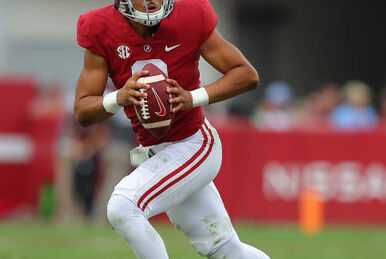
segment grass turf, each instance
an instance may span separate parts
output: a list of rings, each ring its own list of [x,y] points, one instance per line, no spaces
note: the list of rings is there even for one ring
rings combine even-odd
[[[0,259],[7,259],[121,259],[136,258],[124,241],[109,226],[93,225],[67,225],[45,224],[8,224],[2,223],[0,227]],[[355,227],[329,226],[319,235],[311,238],[303,236],[294,225],[255,225],[241,224],[236,226],[240,237],[245,242],[260,248],[270,255],[273,259],[277,258],[290,259],[327,259],[385,258],[386,226],[374,227]],[[201,258],[190,245],[188,241],[179,231],[168,225],[157,225],[157,228],[164,239],[171,259],[188,259]]]

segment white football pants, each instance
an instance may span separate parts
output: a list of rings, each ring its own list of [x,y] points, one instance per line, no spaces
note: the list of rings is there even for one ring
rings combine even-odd
[[[172,223],[186,235],[191,243],[200,254],[212,259],[225,257],[237,259],[262,258],[270,258],[258,250],[241,243],[233,228],[220,196],[212,181],[220,170],[222,156],[222,149],[220,140],[216,131],[206,120],[201,129],[196,133],[187,139],[171,143],[166,143],[150,148],[143,148],[153,155],[129,175],[122,179],[115,188],[107,206],[107,216],[114,229],[127,241],[137,256],[142,259],[164,259],[168,258],[164,244],[161,238],[148,221],[149,218],[164,212],[168,215]]]

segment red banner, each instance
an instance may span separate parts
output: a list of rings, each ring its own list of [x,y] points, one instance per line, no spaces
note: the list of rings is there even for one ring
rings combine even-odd
[[[324,203],[325,219],[331,222],[386,222],[386,134],[381,132],[359,133],[321,132],[317,133],[297,132],[275,133],[269,132],[260,132],[251,127],[234,127],[240,123],[230,123],[225,126],[217,126],[222,139],[224,152],[222,169],[215,182],[223,197],[227,208],[233,218],[237,218],[257,220],[298,220],[298,202],[300,194],[307,189],[317,190],[321,195]]]
[[[19,77],[18,79],[10,78],[0,78],[0,87],[2,94],[2,102],[0,102],[0,115],[1,119],[0,126],[0,219],[14,210],[30,211],[34,211],[38,205],[39,199],[39,192],[43,184],[52,184],[55,172],[54,167],[54,144],[57,138],[57,134],[60,116],[54,115],[52,116],[43,114],[44,110],[44,105],[38,97],[38,87],[36,81],[30,78]]]
[[[215,182],[222,195],[230,215],[235,219],[294,221],[298,219],[299,209],[298,200],[303,191],[307,189],[317,190],[323,198],[325,219],[331,222],[386,222],[386,132],[353,133],[333,132],[301,132],[297,131],[280,133],[258,131],[245,121],[223,121],[214,123],[219,131],[223,144],[223,166]],[[0,217],[19,205],[37,206],[39,189],[42,184],[52,182],[54,177],[54,143],[58,126],[58,117],[31,115],[31,102],[36,96],[36,86],[28,80],[24,82],[10,82],[0,80],[0,85],[6,97],[0,108],[2,120],[0,127]],[[16,99],[11,97],[18,94],[18,106],[14,107]]]

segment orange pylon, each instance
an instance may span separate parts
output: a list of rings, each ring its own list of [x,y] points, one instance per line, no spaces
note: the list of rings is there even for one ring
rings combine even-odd
[[[323,203],[321,195],[318,191],[310,189],[306,189],[301,193],[299,201],[299,226],[301,230],[304,234],[308,236],[312,236],[316,235],[322,231],[324,224],[324,214]]]

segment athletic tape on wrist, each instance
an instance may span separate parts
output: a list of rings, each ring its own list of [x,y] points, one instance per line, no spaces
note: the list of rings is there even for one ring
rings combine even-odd
[[[190,92],[192,96],[193,107],[195,107],[207,105],[209,104],[209,97],[207,92],[205,88],[203,87],[200,88],[195,90],[194,90]]]
[[[104,96],[103,101],[103,106],[106,111],[106,112],[114,114],[121,108],[122,108],[117,102],[117,95],[118,91],[114,91],[114,92],[108,94]]]

